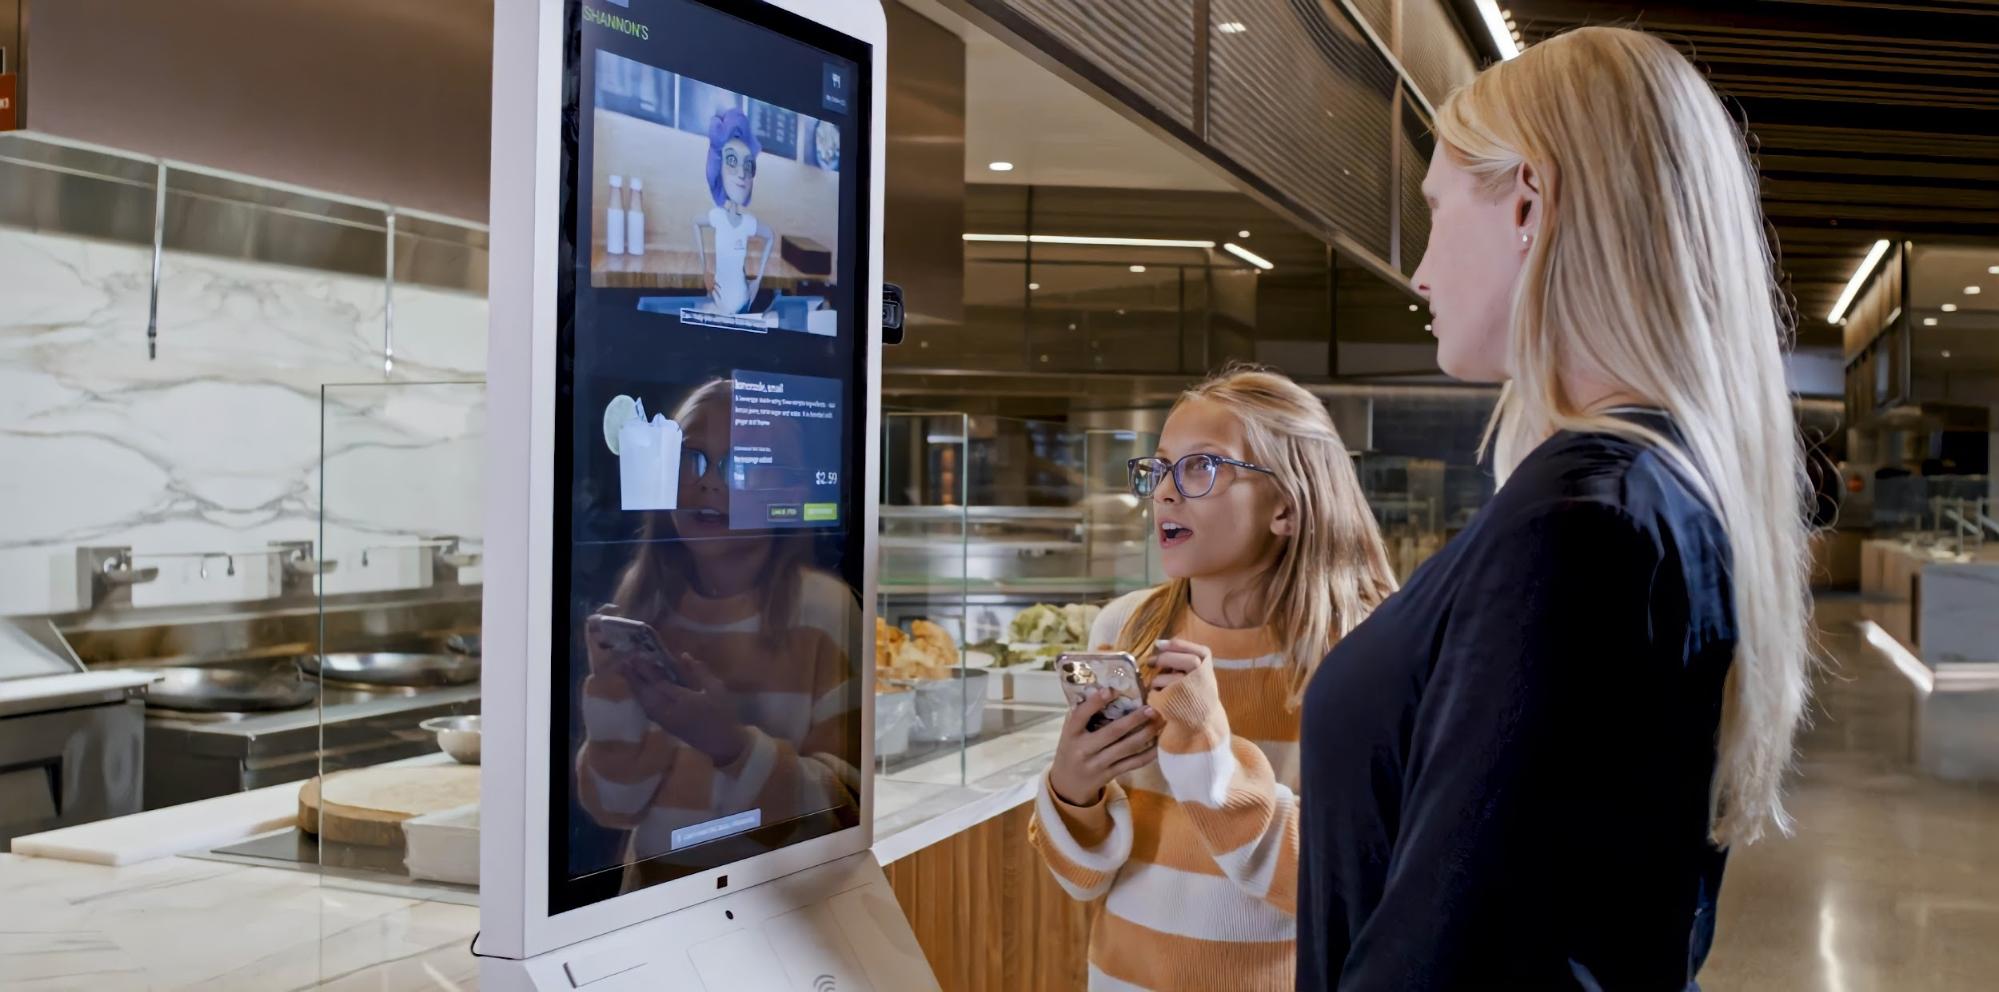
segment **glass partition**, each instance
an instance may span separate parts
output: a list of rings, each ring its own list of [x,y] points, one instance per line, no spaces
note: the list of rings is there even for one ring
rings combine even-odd
[[[318,687],[319,768],[300,793],[300,828],[271,841],[318,865],[324,883],[338,887],[381,888],[441,901],[476,902],[478,858],[480,617],[485,423],[484,385],[476,382],[399,382],[323,386],[319,483],[320,560],[294,565],[318,573],[320,643],[301,663]]]
[[[875,759],[878,773],[961,783],[964,779],[963,744],[982,733],[990,667],[967,652],[970,526],[967,510],[970,486],[970,418],[961,413],[897,412],[884,414],[879,587],[876,628],[876,688]]]

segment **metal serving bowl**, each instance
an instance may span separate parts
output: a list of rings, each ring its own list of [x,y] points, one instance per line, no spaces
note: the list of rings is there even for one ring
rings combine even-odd
[[[447,653],[350,652],[324,655],[304,655],[297,659],[299,669],[310,675],[329,680],[367,685],[429,687],[458,685],[476,681],[480,674],[480,656]]]
[[[428,719],[419,724],[420,729],[436,734],[441,749],[459,763],[476,765],[480,763],[481,734],[479,715],[461,715]]]

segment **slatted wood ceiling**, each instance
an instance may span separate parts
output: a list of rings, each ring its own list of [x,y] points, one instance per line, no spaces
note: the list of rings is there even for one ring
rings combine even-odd
[[[1766,212],[1779,231],[1784,259],[1801,312],[1801,344],[1836,345],[1839,333],[1823,321],[1847,278],[1876,238],[1908,238],[1920,242],[1999,241],[1999,0],[1673,0],[1669,2],[1612,3],[1593,0],[1499,0],[1512,13],[1529,43],[1582,24],[1624,24],[1661,33],[1706,69],[1717,88],[1738,103],[1759,146]]]

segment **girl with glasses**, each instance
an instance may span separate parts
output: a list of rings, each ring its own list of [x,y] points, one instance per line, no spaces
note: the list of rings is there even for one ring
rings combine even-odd
[[[741,314],[757,296],[777,237],[747,209],[753,196],[760,145],[747,115],[732,107],[715,115],[708,128],[709,148],[705,175],[714,206],[694,219],[696,244],[699,248],[709,296],[705,309],[720,314]],[[750,240],[761,239],[762,246],[754,276],[746,270]],[[702,229],[712,229],[714,250],[711,258]]]
[[[1088,721],[1110,701],[1105,694],[1077,706],[1066,720],[1051,770],[1042,782],[1030,835],[1061,886],[1080,901],[1108,895],[1089,942],[1091,989],[1292,990],[1298,823],[1298,700],[1325,651],[1393,591],[1395,583],[1374,518],[1362,495],[1350,457],[1322,402],[1278,373],[1240,368],[1201,384],[1181,397],[1165,423],[1158,454],[1131,462],[1133,492],[1152,503],[1167,584],[1111,603],[1096,622],[1092,644],[1131,653],[1149,675],[1146,707],[1089,732]]]

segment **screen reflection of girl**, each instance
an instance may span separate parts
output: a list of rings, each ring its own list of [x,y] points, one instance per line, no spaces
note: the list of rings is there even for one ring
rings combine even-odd
[[[758,293],[776,239],[774,233],[747,210],[753,194],[760,146],[745,113],[732,107],[719,113],[710,121],[706,177],[714,206],[694,219],[696,241],[711,300],[703,308],[722,314],[741,314]],[[762,238],[763,246],[754,278],[747,275],[746,266],[749,239]],[[706,227],[714,231],[714,253],[711,260],[701,230]]]
[[[811,538],[804,532],[731,530],[729,515],[732,386],[720,379],[697,389],[673,415],[686,429],[678,510],[648,515],[636,556],[620,578],[614,602],[601,611],[651,624],[671,657],[669,666],[586,640],[591,671],[583,686],[582,717],[586,736],[576,764],[581,804],[603,826],[628,831],[626,889],[650,884],[643,862],[672,852],[672,831],[756,809],[764,826],[844,807],[858,808],[860,700],[849,650],[858,635],[858,601],[844,581],[807,564]],[[773,444],[776,461],[796,464],[800,441],[780,435]]]

